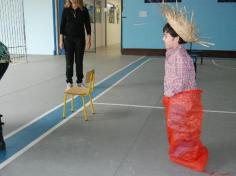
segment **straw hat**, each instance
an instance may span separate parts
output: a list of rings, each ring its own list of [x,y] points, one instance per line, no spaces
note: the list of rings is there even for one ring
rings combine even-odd
[[[209,45],[215,45],[212,43],[200,40],[198,34],[196,30],[196,27],[193,20],[193,14],[192,12],[191,20],[188,20],[186,9],[179,9],[176,2],[176,8],[171,8],[171,7],[164,3],[162,3],[162,14],[166,17],[167,21],[170,25],[175,31],[185,42],[196,43],[197,43],[204,46],[209,47]]]

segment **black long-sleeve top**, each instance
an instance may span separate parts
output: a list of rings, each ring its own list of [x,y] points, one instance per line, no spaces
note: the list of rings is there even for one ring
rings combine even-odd
[[[74,10],[74,9],[70,7],[68,8],[64,8],[63,10],[60,28],[60,34],[70,37],[75,37],[84,38],[85,36],[85,28],[86,30],[87,35],[91,35],[91,27],[89,15],[88,11],[86,7],[83,7],[83,9],[78,8]]]

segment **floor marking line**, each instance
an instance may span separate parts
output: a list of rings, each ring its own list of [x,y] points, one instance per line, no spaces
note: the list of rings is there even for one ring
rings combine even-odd
[[[8,147],[6,151],[0,152],[0,170],[4,167],[19,156],[21,155],[48,135],[54,131],[60,126],[65,123],[72,118],[76,114],[83,110],[82,104],[80,101],[76,101],[79,97],[75,98],[75,109],[78,109],[75,113],[70,113],[67,118],[62,120],[61,116],[63,105],[63,103],[48,111],[38,117],[20,128],[9,134],[5,140]],[[102,96],[106,92],[123,80],[129,75],[139,68],[145,63],[150,60],[146,57],[142,57],[138,59],[123,67],[96,84],[95,86],[95,90],[93,93],[93,100],[95,100]],[[70,103],[71,99],[66,101],[69,103],[67,107],[68,112],[70,112]],[[90,104],[89,103],[87,98],[86,105]],[[39,128],[43,126],[43,129]],[[34,131],[34,133],[31,132]]]
[[[139,108],[143,108],[158,109],[164,109],[164,107],[162,106],[155,106],[141,105],[129,104],[125,104],[109,103],[105,103],[95,102],[94,104],[100,105],[115,106],[131,107]],[[203,112],[211,113],[215,113],[230,114],[236,114],[236,112],[230,111],[222,111],[210,110],[204,109]]]
[[[37,121],[45,116],[50,113],[63,106],[63,103],[60,104],[48,111],[39,116],[33,120],[29,122],[21,127],[13,131],[5,136],[3,137],[6,139],[10,137],[23,129]],[[137,62],[142,59],[146,57],[141,57],[139,58],[138,59],[134,61],[122,68],[121,68],[114,72],[113,73],[102,80],[95,84],[95,87],[101,83],[107,80],[119,72],[123,69],[125,69],[136,62]],[[67,103],[71,101],[71,98],[67,100]]]
[[[62,121],[55,126],[50,129],[39,137],[37,138],[26,146],[17,152],[9,158],[0,164],[0,170],[10,163],[18,157],[27,151],[33,146],[39,142],[47,136],[54,131],[59,127],[68,121],[74,116],[83,110],[82,106],[80,109],[73,113]]]
[[[137,68],[130,72],[125,76],[114,84],[104,91],[99,95],[98,94],[98,99],[100,97],[109,91],[114,87],[117,85],[127,77],[139,68],[149,61],[151,59],[146,60],[144,63],[143,63],[137,67]]]
[[[131,107],[139,108],[143,108],[158,109],[164,109],[164,107],[160,106],[154,106],[142,105],[128,104],[122,104],[108,103],[96,103],[96,102],[93,104],[101,105],[116,106]]]
[[[214,60],[212,58],[212,62],[214,66],[221,68],[227,69],[231,69],[235,70],[236,68],[235,67],[225,66],[221,64],[219,64]]]

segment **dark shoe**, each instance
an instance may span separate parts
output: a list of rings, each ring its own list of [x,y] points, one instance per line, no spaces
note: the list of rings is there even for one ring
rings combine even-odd
[[[6,150],[6,146],[4,140],[2,141],[0,141],[0,151],[5,150]]]
[[[4,124],[1,119],[2,115],[0,113],[0,151],[3,150],[7,149],[6,148],[5,142],[3,137],[2,130],[2,125],[4,125]]]

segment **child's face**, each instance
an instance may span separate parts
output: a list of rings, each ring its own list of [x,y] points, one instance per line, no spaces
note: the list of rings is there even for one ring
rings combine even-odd
[[[170,49],[175,48],[179,45],[178,40],[180,39],[177,37],[172,37],[169,33],[165,32],[164,33],[163,38],[164,44],[166,49]]]

